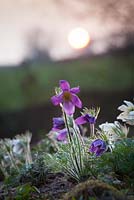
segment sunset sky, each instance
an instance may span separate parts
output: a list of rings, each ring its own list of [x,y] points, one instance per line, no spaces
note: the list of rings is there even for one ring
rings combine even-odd
[[[40,49],[45,49],[53,60],[66,58],[79,53],[78,50],[73,49],[69,44],[68,40],[68,36],[71,31],[77,27],[81,27],[88,31],[89,35],[91,39],[91,47],[89,44],[87,51],[97,53],[105,52],[110,44],[123,45],[124,41],[123,35],[128,31],[134,31],[134,25],[132,21],[131,12],[133,11],[134,5],[133,0],[126,1],[124,0],[119,1],[118,3],[110,0],[105,1],[93,0],[85,0],[87,1],[79,0],[73,0],[69,1],[61,0],[0,0],[0,65],[10,65],[19,64],[26,57],[30,54],[30,50],[32,45],[36,44]],[[111,35],[117,35],[116,38],[111,37]]]

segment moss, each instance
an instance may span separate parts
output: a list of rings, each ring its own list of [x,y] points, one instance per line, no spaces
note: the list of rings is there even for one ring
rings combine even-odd
[[[126,200],[126,199],[122,193],[112,186],[109,185],[105,183],[98,180],[88,180],[85,182],[80,183],[76,186],[69,192],[64,195],[63,199],[66,200],[71,200],[75,199],[79,200],[80,199],[85,200],[89,200],[91,196],[94,200],[99,200],[97,199],[104,200]]]

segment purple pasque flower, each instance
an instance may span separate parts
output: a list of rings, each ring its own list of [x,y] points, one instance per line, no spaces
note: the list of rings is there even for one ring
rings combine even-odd
[[[107,146],[104,140],[98,139],[94,140],[91,144],[91,145],[89,149],[90,152],[95,154],[96,156],[100,156],[106,151],[107,147]]]
[[[66,142],[67,142],[67,133],[68,133],[66,128],[65,128],[61,130],[60,129],[57,133],[57,136],[56,137],[57,141]]]
[[[60,130],[64,128],[65,128],[65,124],[63,118],[61,117],[56,117],[54,118],[53,119],[53,128],[52,129],[53,131]]]
[[[97,119],[93,116],[89,114],[84,114],[86,115],[83,115],[79,117],[75,120],[75,122],[77,125],[81,125],[86,123],[95,124],[96,120]]]
[[[100,108],[94,109],[96,108],[87,109],[89,108],[84,108],[81,116],[76,119],[75,122],[77,125],[81,125],[87,123],[91,124],[95,124],[96,122],[97,117],[100,111]]]
[[[66,144],[67,138],[67,129],[65,127],[64,119],[61,117],[56,117],[54,118],[53,119],[53,125],[52,132],[55,132],[56,134],[55,139],[58,141],[65,142]]]
[[[76,94],[80,92],[80,91],[79,87],[70,88],[70,84],[65,80],[60,80],[59,83],[61,91],[58,95],[53,96],[51,99],[52,103],[56,106],[60,104],[64,105],[63,106],[63,108],[66,114],[71,115],[75,112],[75,106],[79,108],[83,107],[82,106],[82,103],[78,96]]]

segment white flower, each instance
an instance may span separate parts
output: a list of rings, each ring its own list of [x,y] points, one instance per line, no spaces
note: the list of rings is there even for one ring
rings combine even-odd
[[[110,142],[114,142],[122,138],[126,138],[129,131],[129,129],[125,126],[121,125],[118,121],[113,122],[115,123],[107,123],[109,122],[104,123],[99,126],[102,132],[105,133],[105,134]]]
[[[13,153],[20,154],[24,151],[24,147],[22,143],[19,139],[13,139],[12,141],[12,145]]]
[[[133,103],[128,101],[125,101],[123,102],[127,105],[124,105],[124,104],[118,107],[118,111],[119,110],[123,112],[116,118],[119,119],[126,123],[130,125],[134,125],[134,104]]]

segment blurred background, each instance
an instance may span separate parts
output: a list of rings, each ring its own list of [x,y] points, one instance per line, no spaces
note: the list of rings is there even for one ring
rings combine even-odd
[[[116,108],[123,103],[123,99],[132,101],[134,97],[134,4],[134,0],[101,0],[72,0],[68,1],[62,0],[1,0],[0,3],[0,138],[9,137],[13,137],[14,135],[24,133],[27,129],[33,133],[33,142],[38,140],[44,136],[52,127],[52,118],[60,116],[61,112],[59,108],[52,105],[50,99],[54,94],[54,87],[57,86],[60,79],[64,79],[69,81],[72,87],[80,85],[81,91],[79,95],[85,107],[99,106],[101,110],[98,120],[97,125],[107,121],[112,123],[120,112]],[[75,116],[80,114],[78,109]]]

